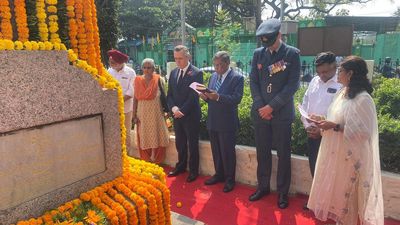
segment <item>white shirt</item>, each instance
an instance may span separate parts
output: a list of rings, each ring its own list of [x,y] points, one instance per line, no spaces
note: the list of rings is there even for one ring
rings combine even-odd
[[[231,70],[231,68],[229,68],[223,75],[222,73],[221,82],[221,86],[227,76]],[[218,74],[217,74],[218,76],[220,75]]]
[[[178,72],[177,81],[180,80],[182,80],[184,77],[187,70],[190,65],[190,61],[187,66],[185,68],[181,69],[179,67]],[[174,114],[176,111],[179,111],[179,107],[175,106],[174,105],[171,109],[171,110]],[[182,77],[179,77],[181,73],[182,69],[183,70]]]
[[[125,101],[124,102],[124,113],[128,113],[132,111],[133,111],[133,106],[134,86],[134,79],[136,78],[136,74],[134,70],[128,66],[124,65],[124,67],[119,71],[114,70],[116,69],[110,68],[109,67],[108,71],[114,78],[118,80],[122,88],[124,97],[125,96],[129,96],[133,97],[129,99]]]
[[[185,75],[187,70],[190,65],[190,63],[188,63],[188,64],[184,69],[180,69],[178,71],[177,81],[179,79],[183,79],[183,78]],[[183,70],[182,77],[179,77],[181,73],[182,70]]]
[[[336,93],[340,90],[342,86],[337,80],[337,74],[326,82],[322,81],[319,76],[316,76],[311,80],[303,98],[302,108],[309,114],[322,115],[326,117],[328,108],[330,105]],[[311,123],[307,122],[305,118],[301,117],[304,127],[306,128],[312,125]]]

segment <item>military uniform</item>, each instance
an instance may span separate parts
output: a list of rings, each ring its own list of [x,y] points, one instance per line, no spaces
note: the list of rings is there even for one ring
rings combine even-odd
[[[250,77],[250,85],[253,102],[251,113],[251,117],[254,124],[258,166],[257,169],[258,189],[265,193],[269,193],[272,162],[271,148],[277,149],[278,159],[277,184],[277,190],[279,194],[287,195],[289,190],[291,179],[291,125],[294,119],[295,115],[294,101],[293,96],[299,87],[300,75],[300,61],[299,50],[284,43],[279,40],[280,46],[273,52],[267,47],[257,48],[254,52]],[[262,23],[257,30],[256,35],[259,37],[265,35],[272,39],[277,37],[280,27],[280,21],[275,19],[271,19]],[[273,110],[272,115],[272,119],[267,120],[260,117],[258,110],[267,105],[271,106]],[[251,200],[257,200],[260,198],[250,199]]]

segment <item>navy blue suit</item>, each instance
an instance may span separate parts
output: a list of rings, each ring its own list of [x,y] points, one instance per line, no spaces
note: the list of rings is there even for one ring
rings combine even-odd
[[[208,100],[208,109],[207,128],[209,131],[210,140],[216,176],[221,179],[225,179],[228,181],[235,181],[236,155],[235,151],[236,139],[236,132],[239,128],[238,107],[241,101],[243,94],[244,80],[243,76],[239,75],[235,71],[231,70],[227,75],[218,91],[219,97],[218,101]],[[217,73],[213,73],[210,79],[208,86],[209,89],[215,90],[216,83],[219,75]]]
[[[300,73],[300,59],[299,50],[283,43],[274,55],[264,47],[258,48],[255,50],[252,62],[252,68],[250,76],[250,85],[253,102],[251,111],[251,115],[255,128],[255,135],[258,165],[257,170],[258,188],[261,190],[269,190],[272,164],[272,158],[271,151],[272,147],[276,148],[278,156],[277,187],[277,191],[282,194],[287,194],[289,190],[291,179],[291,125],[295,116],[295,112],[293,96],[299,87]],[[273,109],[272,120],[265,120],[259,116],[258,109],[269,104]],[[284,62],[285,67],[280,70],[273,72],[269,69],[274,64],[278,62]]]
[[[190,64],[183,78],[177,83],[179,68],[174,69],[171,74],[168,84],[168,89],[167,100],[169,109],[172,110],[172,107],[177,106],[184,115],[184,116],[173,121],[175,133],[175,142],[178,153],[178,161],[176,164],[176,169],[182,171],[187,169],[188,147],[189,149],[189,169],[191,174],[198,174],[199,164],[199,132],[201,113],[198,94],[188,86],[193,82],[203,83],[203,72],[193,65]]]

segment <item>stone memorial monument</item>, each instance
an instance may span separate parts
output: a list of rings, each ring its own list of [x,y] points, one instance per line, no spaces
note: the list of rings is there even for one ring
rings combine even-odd
[[[114,179],[122,174],[121,141],[117,91],[102,89],[96,80],[84,71],[69,64],[66,51],[0,51],[0,215],[0,224],[11,224],[23,219],[40,216],[47,210],[55,208],[63,203],[78,197],[80,193],[87,191],[101,184]]]

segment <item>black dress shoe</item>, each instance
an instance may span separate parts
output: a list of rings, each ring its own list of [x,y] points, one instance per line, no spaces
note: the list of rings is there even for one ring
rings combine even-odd
[[[289,203],[288,199],[288,195],[286,194],[279,194],[278,201],[278,206],[280,209],[284,209],[288,207]]]
[[[174,170],[168,173],[168,177],[174,177],[180,174],[185,172],[185,170],[180,170],[175,168]]]
[[[249,201],[256,201],[260,199],[264,196],[269,194],[271,192],[268,190],[263,190],[257,189],[256,192],[251,195],[250,194]]]
[[[235,185],[235,182],[233,181],[227,181],[224,186],[223,191],[225,193],[227,193],[233,190]]]
[[[212,185],[216,184],[220,182],[223,182],[223,179],[215,175],[205,181],[204,184],[207,185]]]
[[[195,181],[198,176],[198,174],[190,173],[186,180],[188,183]]]

